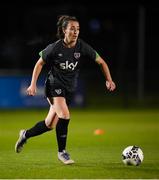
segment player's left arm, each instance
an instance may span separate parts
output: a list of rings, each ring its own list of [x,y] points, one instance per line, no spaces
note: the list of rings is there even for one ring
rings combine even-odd
[[[109,68],[106,62],[98,55],[96,57],[96,61],[100,66],[104,75],[104,76],[106,80],[106,88],[110,91],[114,91],[116,87],[115,83],[113,82]]]

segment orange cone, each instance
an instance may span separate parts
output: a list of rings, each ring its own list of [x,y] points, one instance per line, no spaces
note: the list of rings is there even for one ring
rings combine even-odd
[[[97,129],[94,131],[94,135],[102,135],[106,132],[102,129]]]

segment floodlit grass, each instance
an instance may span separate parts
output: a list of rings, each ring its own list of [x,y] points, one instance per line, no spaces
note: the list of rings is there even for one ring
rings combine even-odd
[[[30,139],[27,143],[24,149],[19,155],[14,152],[14,146],[18,136],[19,130],[23,128],[30,128],[38,121],[43,120],[48,111],[39,109],[41,110],[32,110],[0,111],[0,179],[10,178],[15,179],[25,179],[29,178],[46,179],[107,179],[123,178],[132,179],[155,179],[159,178],[159,111],[155,110],[130,110],[132,111],[116,110],[103,111],[95,110],[71,110],[71,119],[69,127],[69,132],[67,146],[69,152],[76,163],[73,165],[64,165],[57,160],[57,148],[55,132],[54,130]],[[124,148],[130,145],[136,145],[140,146],[144,153],[144,162],[139,166],[127,166],[122,163],[121,154]],[[96,128],[102,128],[106,133],[98,136],[93,133]]]

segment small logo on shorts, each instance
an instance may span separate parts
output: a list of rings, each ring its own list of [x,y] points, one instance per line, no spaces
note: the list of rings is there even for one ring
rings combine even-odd
[[[55,89],[55,91],[58,95],[61,94],[62,90],[60,89]]]
[[[58,56],[61,57],[64,55],[61,53],[59,53]]]

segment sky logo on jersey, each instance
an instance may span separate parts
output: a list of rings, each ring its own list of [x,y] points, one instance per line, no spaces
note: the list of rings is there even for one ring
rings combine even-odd
[[[69,69],[73,71],[77,65],[78,63],[79,62],[72,63],[74,62],[70,63],[69,62],[69,61],[64,62],[66,63],[60,63],[60,68],[64,70],[64,69],[67,70]]]

